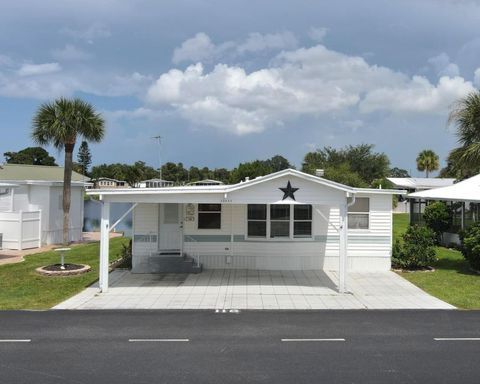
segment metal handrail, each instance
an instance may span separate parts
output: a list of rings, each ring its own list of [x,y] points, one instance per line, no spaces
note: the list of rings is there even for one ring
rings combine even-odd
[[[192,257],[193,257],[196,262],[198,268],[199,266],[200,268],[200,254],[196,245],[198,242],[196,239],[189,235],[184,235],[184,238],[190,240],[187,242],[194,243],[196,244],[193,247],[193,252],[191,253],[189,252],[188,254]]]

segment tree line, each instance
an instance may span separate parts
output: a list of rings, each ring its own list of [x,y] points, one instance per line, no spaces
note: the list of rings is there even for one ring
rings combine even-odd
[[[385,153],[375,152],[373,144],[362,144],[354,146],[350,145],[339,149],[327,147],[306,154],[300,168],[304,172],[314,174],[317,169],[324,169],[324,177],[334,181],[357,187],[363,187],[384,185],[386,176],[408,177],[408,171],[398,168],[390,168],[390,161]],[[162,165],[161,172],[162,178],[180,185],[207,179],[212,179],[231,184],[239,182],[248,178],[252,179],[285,169],[295,167],[289,160],[279,154],[265,160],[257,160],[241,163],[234,169],[201,167],[193,166],[185,167],[183,163],[168,162]],[[137,161],[132,164],[117,163],[111,164],[102,164],[91,167],[92,159],[87,142],[83,141],[78,150],[77,161],[72,163],[72,169],[93,179],[105,177],[125,181],[132,186],[141,181],[160,177],[159,169],[148,165],[142,161]],[[55,160],[46,150],[40,147],[30,147],[18,152],[6,152],[4,155],[7,163],[15,164],[56,165]]]

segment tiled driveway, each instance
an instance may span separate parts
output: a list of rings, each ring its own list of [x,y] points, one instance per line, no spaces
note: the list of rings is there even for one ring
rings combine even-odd
[[[339,294],[336,287],[337,277],[336,272],[322,271],[265,271],[243,270],[207,270],[199,274],[133,274],[129,272],[116,270],[110,274],[110,287],[108,293],[98,294],[98,286],[92,286],[68,300],[57,305],[55,309],[217,309],[401,309],[453,309],[454,307],[429,295],[393,272],[359,273],[350,273],[348,280],[349,294]]]

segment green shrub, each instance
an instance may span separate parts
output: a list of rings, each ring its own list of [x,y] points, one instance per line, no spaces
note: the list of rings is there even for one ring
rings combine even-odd
[[[402,246],[398,240],[394,243],[392,250],[392,263],[394,267],[405,269],[419,269],[427,267],[436,260],[434,245],[435,245],[435,234],[429,227],[414,225],[409,227],[403,236],[403,244]]]
[[[425,222],[428,227],[434,231],[436,235],[437,243],[440,243],[442,238],[442,233],[448,230],[451,226],[452,218],[451,213],[447,206],[444,202],[434,202],[426,206],[423,216]]]
[[[392,266],[395,268],[403,268],[403,252],[401,244],[399,239],[396,239],[392,247],[392,256],[391,260],[392,262]]]
[[[472,269],[480,270],[480,222],[476,222],[478,223],[473,224],[465,230],[460,233],[460,238],[462,242],[462,253]]]
[[[131,269],[132,267],[132,240],[131,238],[126,246],[126,244],[122,244],[121,256],[122,260],[118,266],[117,264],[117,268],[126,268]]]

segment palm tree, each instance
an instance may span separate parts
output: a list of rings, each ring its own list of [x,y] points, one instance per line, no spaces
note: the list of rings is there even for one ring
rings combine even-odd
[[[417,168],[420,171],[426,171],[426,176],[428,179],[430,171],[431,172],[439,169],[439,157],[434,151],[430,150],[422,150],[416,158]]]
[[[69,218],[71,195],[71,182],[73,163],[73,152],[77,139],[80,137],[87,141],[94,142],[100,142],[104,136],[105,128],[105,124],[104,120],[100,114],[96,112],[92,105],[79,99],[72,99],[60,98],[52,102],[42,104],[37,111],[33,119],[32,126],[32,137],[34,141],[40,145],[52,144],[56,148],[65,151],[63,194],[63,242],[65,245],[69,243]]]
[[[455,125],[457,129],[456,133],[460,147],[455,149],[451,155],[455,158],[456,166],[462,169],[480,168],[480,91],[475,91],[455,103],[448,119],[448,123]]]

